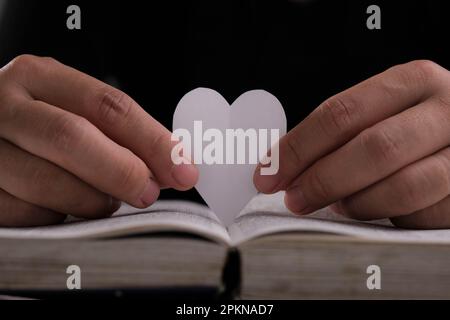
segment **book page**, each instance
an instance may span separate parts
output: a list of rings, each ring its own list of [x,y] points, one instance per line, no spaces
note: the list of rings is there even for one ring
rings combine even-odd
[[[111,217],[97,220],[83,220],[70,217],[63,224],[39,227],[17,228],[0,228],[0,238],[19,239],[63,239],[86,238],[100,238],[132,235],[155,232],[185,232],[204,237],[223,244],[228,244],[230,239],[226,229],[222,226],[214,213],[205,206],[188,201],[168,200],[160,200],[147,209],[137,209],[125,204]]]
[[[413,230],[397,228],[387,219],[364,222],[350,219],[334,213],[331,209],[326,208],[305,216],[298,216],[290,213],[283,203],[284,192],[280,192],[273,195],[258,195],[252,200],[236,219],[234,223],[229,227],[229,231],[233,244],[235,245],[253,238],[274,233],[295,231],[318,232],[347,235],[377,241],[444,243],[450,244],[450,229],[440,230]]]

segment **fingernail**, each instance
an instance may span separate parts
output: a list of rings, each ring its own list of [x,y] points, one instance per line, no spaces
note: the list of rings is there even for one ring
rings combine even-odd
[[[268,194],[270,193],[274,193],[279,190],[277,190],[280,183],[280,179],[278,175],[262,175],[260,174],[261,170],[261,167],[258,167],[255,173],[254,178],[254,182],[255,186],[260,192]]]
[[[308,204],[300,187],[294,187],[292,188],[287,190],[285,196],[284,200],[285,200],[286,207],[293,212],[299,214],[304,214],[308,213],[308,208],[309,210]]]
[[[152,179],[150,178],[148,181],[144,190],[140,197],[140,200],[143,206],[147,207],[154,203],[157,199],[159,195],[160,191],[159,185]]]
[[[189,189],[193,187],[197,183],[198,179],[199,172],[195,165],[188,163],[183,163],[178,165],[173,165],[171,171],[171,175],[175,182],[184,189]]]

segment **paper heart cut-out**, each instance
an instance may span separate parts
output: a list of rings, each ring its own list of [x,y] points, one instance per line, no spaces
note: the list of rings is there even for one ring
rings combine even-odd
[[[198,88],[187,93],[178,104],[173,117],[173,130],[180,129],[186,129],[191,134],[191,160],[195,157],[194,144],[203,138],[195,135],[194,121],[201,121],[203,132],[211,128],[220,130],[225,138],[227,129],[254,129],[260,133],[259,129],[266,129],[267,133],[272,129],[279,129],[279,138],[286,133],[286,117],[281,104],[275,96],[263,90],[254,90],[246,92],[237,98],[231,106],[219,93],[211,89],[203,88]],[[226,226],[230,225],[238,214],[257,193],[256,189],[253,183],[253,176],[257,163],[233,164],[225,163],[226,150],[224,146],[224,164],[200,164],[196,163],[199,171],[199,181],[195,187],[211,209]],[[268,148],[278,141],[272,141],[268,133]],[[202,142],[203,148],[211,142]],[[246,149],[246,157],[250,151]]]

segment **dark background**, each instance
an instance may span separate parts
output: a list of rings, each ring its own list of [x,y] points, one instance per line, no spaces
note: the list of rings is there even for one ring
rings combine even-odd
[[[0,0],[7,2],[0,20],[0,65],[4,65],[16,55],[26,53],[53,57],[69,65],[119,87],[135,99],[155,118],[171,129],[173,112],[179,99],[188,91],[199,86],[209,87],[219,91],[230,103],[247,89],[264,89],[276,95],[285,108],[289,128],[293,127],[326,98],[393,65],[416,59],[430,59],[450,69],[449,35],[450,31],[450,11],[446,1],[373,1],[278,0],[270,1],[255,0],[153,1],[66,1]],[[68,30],[66,26],[66,9],[71,3],[81,6],[82,30]],[[366,26],[366,9],[371,3],[381,6],[382,30],[368,30]],[[194,192],[181,194],[164,191],[163,197],[197,197]]]

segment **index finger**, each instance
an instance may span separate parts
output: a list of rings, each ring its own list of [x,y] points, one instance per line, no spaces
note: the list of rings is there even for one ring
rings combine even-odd
[[[145,162],[161,185],[183,190],[190,188],[196,183],[198,174],[197,170],[193,164],[174,165],[170,156],[173,145],[170,131],[152,117],[130,97],[121,91],[77,70],[62,64],[51,58],[43,58],[27,55],[18,57],[5,68],[6,73],[10,70],[9,74],[24,88],[33,99],[40,100],[83,117],[88,120],[114,141],[132,151]]]
[[[305,119],[285,136],[280,139],[279,150],[280,157],[278,174],[271,176],[264,176],[259,174],[259,168],[255,171],[254,180],[255,185],[261,192],[272,193],[285,189],[291,181],[320,158],[339,148],[367,128],[425,100],[433,94],[437,87],[443,85],[437,83],[435,75],[445,70],[431,61],[414,61],[409,63],[393,67],[330,98],[324,102]]]

